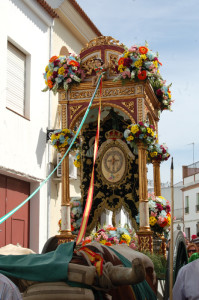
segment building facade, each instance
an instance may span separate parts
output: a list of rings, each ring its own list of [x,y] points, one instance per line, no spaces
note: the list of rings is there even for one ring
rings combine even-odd
[[[29,247],[36,252],[40,252],[46,240],[57,231],[58,227],[54,228],[53,218],[58,219],[58,209],[60,184],[55,183],[50,179],[39,188],[56,164],[55,157],[52,147],[46,141],[47,129],[61,128],[60,123],[57,96],[41,92],[45,85],[42,75],[49,60],[52,55],[66,54],[68,52],[78,53],[85,43],[101,34],[81,9],[75,1],[53,1],[54,7],[50,6],[46,1],[36,0],[6,0],[0,2],[0,19],[1,29],[0,40],[1,66],[0,70],[1,78],[0,107],[0,127],[3,134],[0,143],[1,154],[0,161],[0,200],[1,206],[0,217],[11,211],[30,196],[31,198],[26,204],[0,225],[0,247],[10,243]]]
[[[199,162],[186,166],[182,166],[183,175],[183,186],[182,190],[183,198],[184,222],[184,230],[186,234],[186,235],[190,240],[192,239],[192,235],[196,235],[199,230]]]

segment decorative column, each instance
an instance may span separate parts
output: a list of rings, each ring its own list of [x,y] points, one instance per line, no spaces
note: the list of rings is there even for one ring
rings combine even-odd
[[[69,155],[67,155],[62,162],[62,188],[61,209],[61,228],[60,235],[56,236],[58,237],[58,242],[59,244],[68,242],[73,240],[77,236],[72,235],[71,231],[71,227],[70,206],[70,196],[69,175]],[[67,127],[67,100],[59,100],[59,104],[61,104],[62,129],[66,129]],[[67,150],[67,146],[60,149],[62,159],[65,154]],[[66,92],[61,92],[59,96],[61,97],[59,98],[66,98]]]
[[[139,203],[140,223],[140,227],[138,232],[138,236],[139,250],[142,251],[153,251],[152,232],[150,229],[149,222],[149,217],[148,196],[147,175],[147,152],[146,147],[142,142],[138,142],[137,147],[138,145],[138,154],[139,176]]]
[[[161,188],[160,171],[160,162],[161,164],[160,160],[152,160],[153,167],[153,171],[154,187],[154,192],[155,196],[161,196]]]

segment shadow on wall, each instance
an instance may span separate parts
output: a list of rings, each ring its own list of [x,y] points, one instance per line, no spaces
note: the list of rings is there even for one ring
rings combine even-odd
[[[44,132],[41,128],[40,130],[38,140],[36,151],[37,162],[40,167],[41,167],[42,162],[45,149],[46,145],[46,132]]]

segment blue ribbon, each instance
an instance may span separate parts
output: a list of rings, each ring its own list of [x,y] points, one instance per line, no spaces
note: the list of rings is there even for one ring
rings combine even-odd
[[[49,175],[40,185],[32,194],[21,203],[15,208],[8,213],[2,217],[0,219],[0,224],[1,224],[5,221],[17,211],[31,199],[43,186],[50,178],[60,165],[66,156],[69,152],[75,141],[86,119],[91,107],[93,100],[94,99],[99,86],[102,75],[102,73],[99,78],[94,92],[89,104],[82,120],[74,137],[66,152],[56,167]]]

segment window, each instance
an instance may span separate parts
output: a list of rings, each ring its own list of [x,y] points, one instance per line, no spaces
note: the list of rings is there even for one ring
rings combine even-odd
[[[189,196],[185,196],[185,213],[189,213]]]
[[[185,233],[187,238],[190,240],[190,228],[185,228]]]
[[[12,43],[8,42],[7,47],[7,88],[6,107],[19,114],[23,116],[25,116],[25,98],[26,70],[26,55],[22,51],[15,47]]]
[[[199,193],[196,193],[196,212],[199,212]]]

